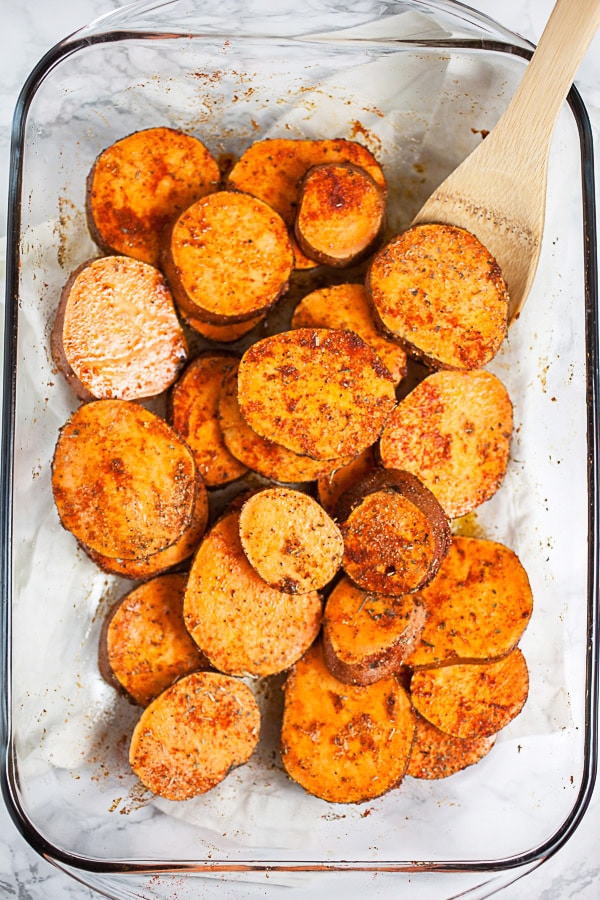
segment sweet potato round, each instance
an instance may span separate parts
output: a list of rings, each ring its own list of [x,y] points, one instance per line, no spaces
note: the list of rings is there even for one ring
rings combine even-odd
[[[421,716],[417,714],[415,739],[410,754],[406,775],[416,778],[430,780],[442,779],[477,763],[490,752],[496,741],[496,735],[471,738],[460,738],[443,732]]]
[[[355,333],[341,330],[301,328],[273,335],[256,342],[243,354],[238,373],[238,398],[241,413],[254,431],[296,452],[320,460],[352,458],[375,442],[395,404],[395,386],[391,375],[373,350]]]

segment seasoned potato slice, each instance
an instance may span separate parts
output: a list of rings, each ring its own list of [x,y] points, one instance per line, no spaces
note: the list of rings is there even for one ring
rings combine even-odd
[[[300,454],[305,454],[321,461],[355,456],[375,442],[396,403],[393,378],[372,349],[355,333],[341,330],[300,328],[270,336],[255,343],[243,354],[238,374],[238,398],[241,413],[254,431]]]
[[[188,207],[173,224],[164,242],[164,250],[161,261],[175,300],[184,317],[201,320],[218,325],[227,325],[254,319],[268,310],[286,290],[294,262],[292,249],[286,227],[280,216],[264,202],[247,194],[220,190],[205,197]]]
[[[340,568],[344,547],[342,536],[338,527],[315,499],[300,491],[284,487],[273,487],[254,493],[244,504],[240,513],[240,536],[243,549],[251,565],[270,586],[286,593],[297,594],[320,590],[332,580]]]
[[[260,714],[257,703],[249,687],[238,679],[215,672],[195,672],[183,677],[157,697],[146,707],[134,729],[129,750],[129,760],[134,773],[150,791],[169,800],[185,800],[206,792],[220,783],[233,768],[247,762],[256,748],[260,731]]]
[[[217,162],[202,142],[192,136],[171,128],[161,126],[138,131],[114,143],[99,155],[88,177],[86,201],[88,224],[92,237],[104,252],[122,254],[158,266],[161,233],[166,225],[196,200],[217,189],[220,181],[220,172]]]
[[[448,521],[434,495],[414,476],[408,472],[376,469],[342,495],[336,506],[335,517],[339,520],[344,542],[343,569],[354,583],[365,590],[398,596],[415,591],[427,584],[436,574],[449,546],[451,537]]]
[[[187,344],[175,310],[170,291],[161,273],[153,266],[125,256],[109,256],[87,261],[71,275],[63,289],[51,336],[51,347],[53,359],[79,399],[120,398],[130,400],[152,397],[163,392],[175,381],[188,356]]]
[[[410,694],[416,710],[431,723],[446,733],[467,739],[479,738],[495,734],[511,722],[521,711],[527,699],[529,687],[529,675],[525,657],[518,647],[500,659],[487,662],[454,664],[436,668],[420,669],[413,673],[410,683]]]
[[[207,534],[194,558],[184,598],[184,621],[197,644],[216,669],[234,675],[266,676],[283,671],[295,662],[316,638],[321,624],[322,606],[320,595],[315,591],[293,597],[271,587],[256,573],[244,554],[239,535],[240,511],[235,509],[226,513]]]
[[[145,706],[180,677],[194,671],[209,668],[208,662],[198,649],[184,625],[183,616],[183,598],[187,575],[183,573],[173,573],[156,577],[133,589],[118,601],[107,616],[100,640],[99,659],[101,672],[109,683],[116,684],[137,704]]]
[[[348,463],[338,465],[326,474],[319,477],[317,481],[317,490],[319,502],[330,515],[334,515],[337,502],[343,494],[361,480],[376,467],[377,463],[374,447],[369,447]]]
[[[394,335],[403,341],[408,351],[436,368],[445,367],[464,370],[482,367],[495,356],[507,333],[508,292],[497,262],[475,236],[455,226],[436,224],[426,224],[413,227],[393,238],[376,254],[370,265],[367,280],[367,286],[376,310],[386,328]]]
[[[319,641],[293,667],[285,683],[284,711],[281,735],[282,760],[288,774],[308,792],[330,802],[339,803],[358,803],[375,798],[398,786],[404,775],[415,731],[415,715],[406,691],[393,676],[381,679],[375,684],[361,686],[342,683],[333,677],[325,665]]]
[[[174,544],[189,528],[194,511],[198,475],[191,451],[164,420],[136,403],[122,400],[97,400],[80,406],[61,429],[54,453],[52,468],[52,486],[55,503],[62,524],[83,544],[105,557],[132,559],[152,555]]]
[[[443,732],[421,716],[417,714],[415,740],[412,747],[406,774],[415,778],[432,780],[445,778],[478,762],[490,752],[496,741],[496,735],[463,739]]]
[[[218,325],[206,322],[192,315],[181,314],[186,324],[208,340],[217,343],[229,344],[237,341],[246,335],[262,322],[264,321],[265,313],[244,322],[238,322],[230,324]]]
[[[449,518],[453,519],[471,511],[494,495],[504,478],[508,462],[513,428],[512,404],[506,388],[494,374],[486,371],[459,372],[441,371],[429,375],[402,400],[386,422],[379,444],[381,461],[385,467],[405,469],[414,473],[436,496]]]
[[[195,358],[187,367],[171,390],[169,398],[169,419],[174,429],[187,443],[194,455],[198,469],[208,487],[217,487],[242,477],[247,471],[246,467],[230,453],[223,439],[218,417],[219,400],[224,380],[229,373],[237,370],[238,358],[230,353],[207,352]]]
[[[425,622],[426,610],[416,595],[406,595],[396,597],[365,591],[354,585],[347,577],[343,577],[335,586],[326,602],[323,621],[323,647],[324,659],[328,669],[338,680],[356,684],[368,684],[394,673],[409,655],[418,642]]]
[[[531,617],[533,600],[527,573],[514,552],[502,544],[491,540],[454,536],[449,550],[434,580],[418,594],[428,613],[420,642],[406,662],[413,667],[438,665],[456,661],[488,660],[505,655],[517,645]]]
[[[399,384],[406,373],[407,364],[406,353],[398,343],[382,334],[376,324],[364,285],[355,283],[345,283],[316,289],[305,296],[296,307],[292,316],[291,324],[293,328],[329,328],[354,331],[375,351],[391,374],[395,383]]]
[[[381,234],[385,223],[386,192],[364,169],[346,164],[333,164],[329,163],[313,167],[305,174],[300,185],[299,200],[295,221],[295,237],[304,254],[317,262],[338,268],[346,267],[358,261],[367,255]]]

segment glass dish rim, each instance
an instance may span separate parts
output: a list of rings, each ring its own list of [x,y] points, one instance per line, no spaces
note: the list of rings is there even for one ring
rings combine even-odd
[[[0,571],[2,645],[0,657],[0,680],[4,685],[0,709],[0,785],[7,810],[17,829],[36,852],[61,866],[92,873],[181,874],[187,873],[245,871],[314,872],[318,871],[427,872],[502,872],[547,859],[563,846],[575,832],[589,805],[597,774],[599,706],[600,552],[597,539],[600,532],[598,379],[599,362],[598,265],[593,139],[591,126],[583,100],[575,87],[571,88],[567,100],[576,124],[580,141],[583,217],[585,330],[587,358],[586,377],[588,466],[587,471],[588,497],[587,630],[584,757],[581,787],[569,815],[552,837],[531,850],[499,860],[433,861],[345,861],[243,860],[227,861],[190,859],[173,862],[145,860],[113,861],[88,858],[56,847],[39,834],[18,801],[17,778],[10,752],[11,666],[12,481],[15,415],[19,253],[24,138],[29,106],[44,78],[60,61],[89,45],[158,36],[172,39],[193,37],[195,32],[172,32],[161,34],[151,30],[104,29],[115,18],[149,5],[142,0],[101,17],[51,48],[34,67],[19,95],[13,118],[10,154],[5,290],[5,313],[2,427],[0,471]],[[401,46],[492,51],[529,58],[532,52],[530,43],[498,26],[502,40],[475,37],[430,41],[406,39],[394,42]],[[424,6],[457,9],[475,25],[497,26],[493,20],[454,0],[427,0]],[[178,0],[168,0],[157,5],[170,5]],[[515,42],[507,42],[510,34]]]

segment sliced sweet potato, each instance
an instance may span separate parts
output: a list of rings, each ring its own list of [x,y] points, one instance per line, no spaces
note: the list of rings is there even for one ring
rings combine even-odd
[[[336,467],[326,474],[319,477],[317,481],[317,492],[319,501],[323,507],[330,515],[334,515],[337,503],[342,494],[359,481],[376,467],[377,463],[374,447],[369,447],[349,462]]]
[[[80,406],[61,429],[52,461],[52,486],[55,503],[62,525],[83,544],[104,556],[127,559],[145,557],[163,550],[176,542],[189,527],[194,511],[198,474],[191,451],[163,419],[134,402],[121,400],[97,400]]]
[[[274,487],[255,492],[242,506],[239,523],[241,543],[245,554],[252,566],[271,587],[290,594],[301,594],[322,589],[332,580],[340,568],[344,547],[342,536],[338,527],[315,499],[300,491],[285,487]]]
[[[406,775],[416,778],[432,780],[445,778],[478,762],[490,752],[496,741],[496,735],[485,736],[468,739],[460,738],[443,732],[420,715],[417,715],[415,740],[413,744],[407,768]]]
[[[367,684],[372,683],[395,672],[409,655],[418,643],[426,618],[425,608],[416,595],[406,595],[395,597],[364,591],[356,586],[347,577],[343,577],[335,586],[326,602],[323,621],[323,647],[324,659],[328,669],[338,680],[356,684]]]
[[[482,367],[494,357],[504,340],[507,330],[508,292],[497,262],[475,236],[460,228],[439,224],[425,224],[415,226],[396,236],[377,252],[370,265],[367,277],[367,286],[375,308],[385,327],[405,344],[408,352],[436,368],[472,369]]]
[[[235,509],[223,515],[206,535],[193,560],[184,600],[184,618],[187,628],[200,648],[216,669],[234,675],[266,676],[285,670],[297,660],[318,635],[322,616],[322,602],[319,594],[315,591],[293,597],[272,588],[256,573],[244,554],[239,535],[240,511]]]
[[[243,476],[248,468],[231,454],[224,443],[218,417],[219,400],[224,380],[229,372],[237,370],[238,358],[230,353],[207,352],[195,358],[187,367],[171,390],[169,397],[169,419],[174,429],[187,443],[194,455],[198,469],[209,488],[226,484]]]
[[[263,201],[247,194],[220,190],[201,199],[186,209],[174,223],[165,239],[161,261],[175,300],[183,315],[218,325],[227,325],[254,319],[268,310],[286,290],[293,265],[293,253],[286,227],[280,216]]]
[[[298,206],[295,221],[295,237],[304,254],[319,263],[339,268],[344,268],[361,260],[369,253],[382,233],[385,223],[386,191],[364,169],[344,163],[334,164],[330,163],[311,167],[300,182]]]
[[[375,798],[398,786],[403,779],[414,736],[415,715],[406,691],[392,675],[370,685],[353,685],[342,683],[332,676],[324,663],[321,645],[318,641],[291,669],[284,686],[284,709],[281,736],[282,761],[289,776],[311,794],[333,803],[358,803]]]
[[[521,711],[527,699],[529,687],[528,667],[522,651],[517,647],[501,659],[488,662],[460,663],[434,668],[419,669],[413,673],[410,683],[410,694],[416,710],[430,722],[444,732],[466,739],[479,738],[495,734],[511,722]]]
[[[230,372],[225,379],[219,402],[219,421],[224,442],[232,454],[250,469],[274,481],[281,483],[305,483],[314,480],[329,470],[334,463],[330,461],[316,461],[307,456],[295,453],[282,446],[259,435],[250,427],[240,413],[238,401],[237,372]]]
[[[379,164],[371,152],[357,142],[344,139],[320,140],[273,138],[255,142],[244,152],[228,174],[227,184],[229,188],[249,193],[262,199],[280,214],[292,232],[298,204],[299,186],[302,178],[311,167],[331,163],[345,163],[357,166],[366,171],[384,191],[386,186],[385,176]],[[304,255],[294,240],[295,268],[313,268],[316,263]]]
[[[193,136],[168,127],[155,127],[135,132],[114,143],[99,155],[88,177],[86,200],[88,226],[92,237],[104,252],[128,255],[157,266],[162,229],[176,216],[199,198],[217,189],[220,181],[219,165],[204,144]]]
[[[393,379],[374,351],[354,332],[331,329],[302,328],[273,335],[256,342],[243,354],[238,373],[238,399],[241,413],[254,431],[298,453],[324,460],[355,456],[375,442],[396,403]]]
[[[102,571],[133,580],[145,581],[177,567],[189,559],[198,547],[207,527],[209,515],[209,502],[206,486],[199,475],[196,480],[196,489],[191,520],[188,527],[175,542],[165,549],[153,554],[133,559],[112,558],[103,555],[82,544],[81,545],[87,554]]]
[[[229,344],[239,340],[246,335],[262,322],[264,321],[265,315],[263,314],[247,321],[222,325],[217,325],[205,322],[192,315],[186,315],[182,316],[187,325],[189,326],[208,340],[213,342]]]
[[[343,569],[356,585],[366,590],[394,596],[398,596],[418,590],[434,578],[450,545],[451,535],[448,520],[434,495],[412,474],[404,471],[375,469],[342,495],[336,506],[335,517],[339,522],[344,540]]]
[[[191,672],[209,668],[208,662],[198,649],[185,627],[183,619],[183,597],[188,574],[178,573],[158,576],[135,588],[120,599],[111,610],[105,621],[100,640],[99,655],[100,671],[109,683],[116,684],[135,703],[145,706],[179,678]]]
[[[110,256],[88,261],[78,268],[68,280],[62,292],[51,336],[51,348],[53,359],[78,398],[83,400],[107,398],[138,399],[155,396],[167,389],[176,379],[187,357],[188,348],[168,287],[161,273],[155,267],[125,256]]]
[[[354,331],[375,351],[389,371],[397,386],[406,374],[407,364],[406,352],[397,342],[382,334],[375,323],[365,285],[354,283],[345,283],[317,289],[306,295],[295,308],[291,322],[292,327],[330,328]]]
[[[386,422],[379,444],[380,456],[384,467],[405,469],[417,475],[436,496],[449,518],[453,519],[471,511],[494,495],[503,481],[508,463],[513,426],[512,404],[506,388],[494,374],[482,370],[469,372],[441,371],[429,375],[402,400]]]
[[[527,574],[516,554],[503,544],[490,540],[459,536],[455,536],[434,580],[421,591],[419,595],[429,614],[419,643],[407,660],[407,664],[414,667],[437,665],[460,661],[488,660],[505,655],[517,645],[531,617],[533,603],[532,592]]]
[[[220,673],[201,671],[186,675],[164,691],[146,707],[134,729],[129,750],[129,760],[134,773],[150,791],[169,800],[185,800],[206,792],[221,782],[232,769],[247,762],[256,748],[260,731],[260,714],[256,700],[249,687],[238,679]]]

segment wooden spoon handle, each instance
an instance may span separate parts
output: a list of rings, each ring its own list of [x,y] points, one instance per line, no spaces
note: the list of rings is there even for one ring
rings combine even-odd
[[[544,150],[550,139],[556,119],[574,79],[575,75],[593,37],[600,24],[600,0],[557,0],[535,51],[518,88],[498,125],[507,135],[512,133],[512,143],[524,139],[530,149],[534,144]]]

